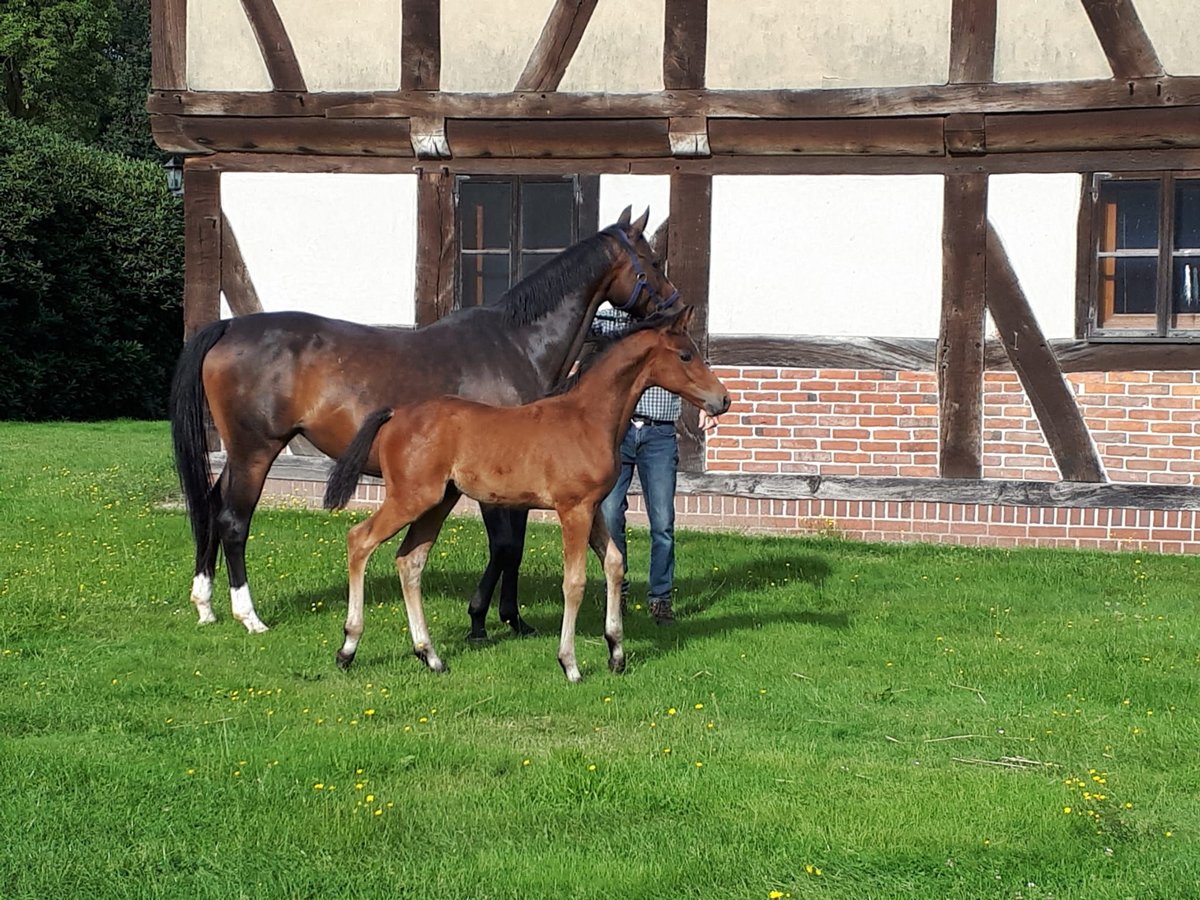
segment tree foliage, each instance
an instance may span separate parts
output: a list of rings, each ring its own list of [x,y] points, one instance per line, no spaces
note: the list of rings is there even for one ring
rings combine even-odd
[[[46,129],[0,116],[0,264],[0,419],[93,419],[117,417],[155,418],[164,416],[170,376],[182,339],[182,209],[166,190],[162,170],[154,163],[130,160],[64,138]]]

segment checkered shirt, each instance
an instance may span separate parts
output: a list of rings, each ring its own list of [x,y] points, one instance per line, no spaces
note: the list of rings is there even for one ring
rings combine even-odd
[[[635,409],[634,415],[656,420],[675,422],[681,411],[681,401],[678,396],[660,387],[652,386],[644,392]],[[632,321],[628,314],[620,310],[607,307],[595,315],[591,329],[593,333],[598,335],[609,334],[622,330]]]

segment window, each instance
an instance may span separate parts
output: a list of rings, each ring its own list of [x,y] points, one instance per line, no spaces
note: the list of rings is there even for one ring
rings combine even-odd
[[[1094,255],[1089,332],[1093,337],[1160,338],[1200,338],[1200,173],[1142,173],[1128,176],[1103,174],[1094,176],[1092,195],[1094,202]]]
[[[485,304],[497,300],[512,284],[531,273],[562,250],[598,229],[599,176],[469,176],[459,176],[456,187],[459,248],[458,306],[463,307]]]

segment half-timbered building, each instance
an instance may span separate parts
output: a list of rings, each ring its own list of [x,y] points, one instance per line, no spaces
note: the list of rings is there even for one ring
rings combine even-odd
[[[185,155],[186,327],[261,309],[301,309],[370,322],[412,327],[495,296],[560,248],[610,222],[630,203],[668,221],[668,273],[699,312],[699,339],[734,393],[733,410],[705,441],[686,428],[680,524],[832,531],[868,538],[1190,551],[1199,548],[1200,433],[1200,22],[1193,0],[757,0],[153,0],[152,129],[161,148]],[[310,494],[324,467],[300,447],[277,463],[273,489]]]

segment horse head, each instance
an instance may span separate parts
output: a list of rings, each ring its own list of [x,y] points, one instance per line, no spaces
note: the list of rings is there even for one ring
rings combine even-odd
[[[665,253],[665,228],[660,228],[654,239],[663,245],[657,248],[643,233],[649,217],[649,208],[636,220],[631,221],[631,207],[626,207],[616,223],[604,230],[617,241],[623,251],[610,284],[606,298],[614,308],[628,311],[633,318],[644,318],[658,311],[675,308],[679,302],[679,292],[664,273]]]
[[[677,308],[656,314],[650,321],[653,325],[646,329],[658,339],[648,360],[647,373],[651,382],[679,396],[713,416],[718,416],[726,412],[730,405],[730,398],[727,390],[708,365],[687,330],[694,316],[694,307],[682,305]]]

